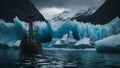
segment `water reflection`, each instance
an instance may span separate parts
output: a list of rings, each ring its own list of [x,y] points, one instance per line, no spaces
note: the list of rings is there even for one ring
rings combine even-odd
[[[120,68],[120,63],[119,58],[120,60],[120,55],[118,54],[101,54],[95,52],[97,51],[93,50],[62,50],[60,49],[56,50],[52,49],[54,50],[45,50],[44,49],[43,54],[30,55],[20,54],[20,50],[14,50],[8,49],[10,50],[0,50],[0,68]]]
[[[74,63],[78,63],[77,62],[71,61],[68,63],[67,58],[66,60],[64,54],[57,53],[56,55],[54,54],[55,55],[47,54],[43,53],[45,54],[38,54],[34,55],[26,54],[20,54],[20,61],[18,63],[17,65],[16,63],[17,67],[18,68],[78,68],[78,66]]]

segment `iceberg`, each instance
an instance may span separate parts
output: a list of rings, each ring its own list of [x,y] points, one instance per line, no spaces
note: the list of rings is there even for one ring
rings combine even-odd
[[[94,48],[92,44],[91,46],[90,40],[91,42],[90,38],[88,38],[84,37],[84,38],[78,41],[74,44],[73,48],[80,49],[93,48]]]
[[[4,43],[18,40],[22,39],[25,34],[25,30],[23,28],[20,20],[16,17],[14,20],[14,23],[7,23],[3,20],[1,18],[0,23],[0,43]]]
[[[95,47],[98,52],[109,53],[113,53],[111,52],[115,53],[119,52],[120,54],[120,34],[116,34],[118,35],[113,35],[105,38],[101,40],[95,42]]]
[[[78,41],[74,38],[73,34],[74,33],[70,30],[68,34],[68,36],[67,40],[69,44],[73,44],[77,42]]]
[[[73,38],[72,33],[72,31],[69,31],[67,34],[63,35],[63,36],[60,40],[60,38],[56,40],[56,42],[52,44],[52,47],[61,48],[70,48],[77,40]]]
[[[65,36],[64,34],[62,38],[57,40],[53,45],[52,43],[52,47],[59,48],[68,48],[69,47],[68,38],[68,34],[65,34]]]
[[[84,38],[78,41],[73,45],[77,46],[84,44],[89,45],[90,45],[90,38]]]
[[[50,24],[52,31],[52,37],[57,38],[62,38],[64,34],[66,34],[72,29],[72,25],[70,24],[72,24],[70,20],[66,20],[68,21],[61,21],[51,22]]]
[[[21,40],[16,40],[18,41],[13,41],[5,43],[10,47],[14,47],[13,46],[19,47],[19,46],[21,42]]]
[[[5,43],[9,42],[14,41],[14,42],[18,40],[21,40],[25,35],[26,33],[28,36],[29,32],[28,34],[28,28],[29,24],[27,22],[21,21],[17,18],[19,17],[16,17],[12,20],[15,22],[11,23],[13,22],[5,22],[4,20],[0,19],[0,43]],[[52,30],[49,30],[48,24],[45,22],[36,21],[35,23],[34,21],[34,32],[35,30],[34,35],[35,35],[34,40],[36,40],[44,42],[51,40],[51,36],[50,31]]]
[[[95,42],[99,40],[103,39],[112,35],[114,35],[120,33],[120,19],[117,17],[115,18],[107,24],[103,25],[94,25],[89,22],[84,23],[82,22],[78,22],[75,20],[72,21],[68,19],[69,20],[63,21],[58,21],[52,22],[54,21],[48,21],[48,23],[47,23],[43,21],[37,21],[33,22],[34,24],[33,23],[34,35],[34,40],[37,41],[41,41],[43,43],[49,41],[53,42],[51,40],[51,38],[61,38],[68,41],[69,43],[76,42],[76,40],[80,40],[84,38],[85,38],[85,37],[90,39],[90,41]],[[13,20],[15,21],[12,23],[7,22],[7,24],[4,20],[0,19],[0,43],[5,43],[13,41],[16,42],[14,41],[21,40],[25,35],[25,34],[29,35],[28,28],[29,24],[27,22],[21,21],[17,18],[19,17],[15,17]],[[67,39],[67,37],[70,32],[71,38]],[[53,45],[45,45],[46,48],[48,46],[52,46]],[[61,37],[66,36],[63,38]],[[48,43],[50,44],[50,42]]]
[[[120,31],[120,26],[119,28],[120,24],[120,19],[117,17],[115,18],[107,24],[103,25],[94,25],[88,22],[89,23],[77,22],[76,20],[72,21],[71,20],[61,21],[51,22],[50,24],[52,33],[52,37],[57,38],[62,38],[62,36],[70,31],[74,32],[73,33],[74,38],[78,40],[79,40],[85,37],[89,38],[93,41],[96,41],[112,35],[115,34],[119,33]]]

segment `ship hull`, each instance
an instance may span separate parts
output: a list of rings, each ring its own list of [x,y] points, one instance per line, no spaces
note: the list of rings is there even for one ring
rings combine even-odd
[[[34,54],[35,53],[41,53],[42,52],[42,48],[41,43],[37,42],[34,42],[30,41],[26,38],[25,38],[21,41],[20,48],[22,53]]]

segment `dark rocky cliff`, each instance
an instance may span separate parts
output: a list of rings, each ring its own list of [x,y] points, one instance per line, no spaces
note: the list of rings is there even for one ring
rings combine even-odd
[[[41,14],[32,3],[30,0],[0,0],[0,19],[3,19],[7,22],[12,22],[14,17],[17,16],[18,16],[20,20],[25,21],[26,21],[26,17],[30,14],[28,13],[32,13],[34,17],[34,19],[32,20],[36,21],[40,20],[38,21],[47,21],[45,19]]]
[[[91,22],[93,24],[106,24],[107,23],[117,16],[119,16],[120,18],[120,0],[106,0],[104,4],[94,13],[92,15],[84,16],[73,17],[72,20],[75,19],[78,21],[89,22]]]

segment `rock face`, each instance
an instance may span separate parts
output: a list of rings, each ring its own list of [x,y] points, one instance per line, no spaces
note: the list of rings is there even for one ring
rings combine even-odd
[[[120,0],[106,0],[106,1],[96,12],[91,15],[85,16],[73,17],[72,20],[75,19],[78,21],[89,22],[91,22],[93,24],[106,24],[107,23],[117,16],[119,16],[120,18],[120,3],[119,5],[120,1]]]
[[[32,3],[30,0],[0,0],[0,19],[3,19],[7,22],[13,22],[13,18],[16,16],[18,16],[20,20],[25,21],[26,21],[26,17],[31,13],[33,14],[34,18],[33,20],[35,21],[39,21],[37,20],[42,21],[47,21],[45,19],[36,8]]]
[[[74,18],[75,16],[75,18],[79,16],[87,16],[93,14],[97,9],[97,7],[90,7],[87,9],[83,9],[76,12],[66,10],[59,14],[54,15],[52,19],[50,20],[53,21],[64,21],[68,19]]]
[[[52,20],[56,21],[60,20],[65,21],[67,19],[69,19],[69,16],[68,16],[70,12],[65,10],[66,11],[64,11],[61,13],[54,16],[53,16]]]

